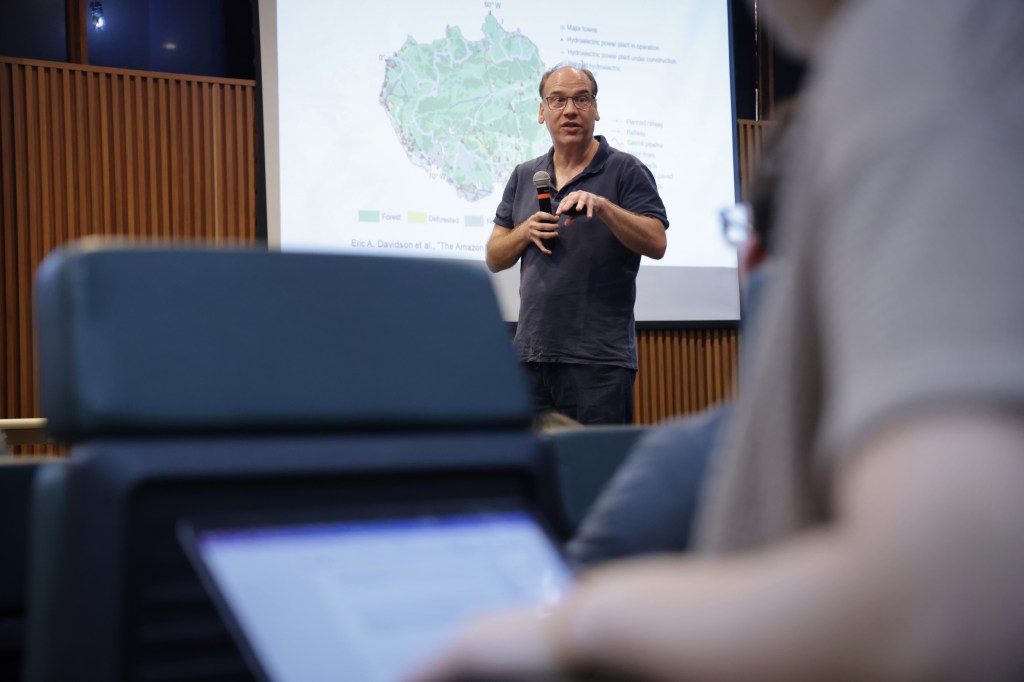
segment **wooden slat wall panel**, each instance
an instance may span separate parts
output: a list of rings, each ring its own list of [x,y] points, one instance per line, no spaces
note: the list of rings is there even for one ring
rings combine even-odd
[[[197,78],[45,62],[0,58],[0,265],[0,313],[4,326],[0,339],[0,418],[34,417],[40,414],[35,382],[31,311],[31,280],[37,265],[50,250],[71,240],[93,234],[174,241],[252,242],[255,229],[255,121],[254,82],[225,79]],[[680,414],[694,412],[735,395],[738,331],[713,329],[639,330],[638,335],[640,369],[636,386],[636,422],[646,424]],[[738,134],[741,185],[744,197],[768,122],[739,121]]]
[[[738,133],[737,144],[739,152],[741,195],[744,199],[749,198],[749,187],[753,175],[753,171],[757,166],[765,134],[771,129],[772,121],[739,120],[738,125]]]
[[[0,57],[0,265],[3,269],[0,311],[4,326],[0,339],[0,418],[34,417],[40,414],[35,377],[31,309],[31,283],[35,270],[47,253],[66,242],[90,235],[174,241],[251,242],[255,236],[255,158],[254,83],[250,81],[189,77]]]
[[[739,333],[736,329],[670,329],[666,330],[640,330],[637,334],[639,369],[635,386],[635,422],[639,424],[651,424],[670,417],[696,412],[732,398],[736,391],[737,362]]]

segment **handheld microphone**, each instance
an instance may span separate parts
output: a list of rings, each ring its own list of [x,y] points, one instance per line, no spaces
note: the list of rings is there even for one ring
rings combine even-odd
[[[553,213],[551,198],[551,183],[549,174],[544,171],[537,171],[533,177],[533,182],[537,190],[539,210],[548,213]]]
[[[553,215],[551,197],[551,183],[549,174],[544,171],[537,171],[532,178],[537,191],[538,202],[539,210]],[[554,248],[558,240],[556,236],[546,240],[546,244],[549,250]]]

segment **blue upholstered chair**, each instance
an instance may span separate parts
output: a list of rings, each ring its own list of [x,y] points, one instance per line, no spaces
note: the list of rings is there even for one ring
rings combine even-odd
[[[36,297],[43,413],[55,438],[72,443],[70,461],[39,472],[34,509],[27,680],[242,680],[250,676],[175,539],[174,526],[183,516],[469,498],[476,496],[527,499],[554,515],[541,442],[531,434],[529,396],[485,271],[475,265],[425,260],[204,249],[106,248],[85,244],[52,255],[38,271]]]

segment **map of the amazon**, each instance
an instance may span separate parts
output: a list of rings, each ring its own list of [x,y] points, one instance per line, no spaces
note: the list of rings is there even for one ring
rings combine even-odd
[[[506,31],[490,13],[482,24],[483,36],[479,41],[467,41],[458,27],[448,26],[445,37],[429,43],[418,43],[411,35],[397,52],[386,59],[386,70],[380,100],[410,161],[453,186],[458,196],[472,202],[492,194],[496,183],[504,183],[516,164],[542,154],[550,146],[546,130],[535,121],[538,103],[536,87],[545,68],[536,45],[520,33]]]

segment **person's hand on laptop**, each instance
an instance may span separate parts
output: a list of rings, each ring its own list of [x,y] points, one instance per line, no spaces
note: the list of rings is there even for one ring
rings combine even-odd
[[[551,620],[559,616],[542,616],[536,607],[490,615],[474,620],[462,629],[451,644],[439,655],[417,670],[407,682],[438,682],[482,678],[518,678],[543,679],[555,675],[565,667],[555,642]]]

